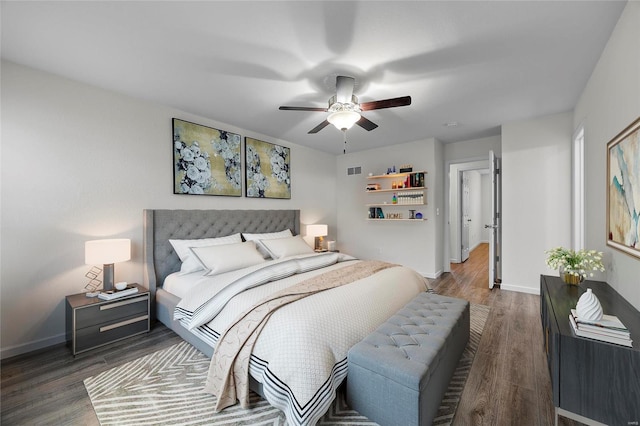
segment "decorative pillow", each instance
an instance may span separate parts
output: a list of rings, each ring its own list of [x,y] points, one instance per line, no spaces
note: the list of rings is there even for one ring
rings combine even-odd
[[[196,258],[208,272],[205,275],[216,275],[221,273],[235,270],[265,262],[265,260],[257,250],[254,241],[247,241],[249,242],[201,247],[193,247],[190,249]]]
[[[269,252],[265,248],[261,241],[264,240],[277,239],[289,237],[293,236],[292,232],[288,229],[277,232],[269,233],[242,233],[242,235],[246,241],[255,241],[258,250],[263,256],[266,259],[270,257]]]
[[[237,233],[225,237],[183,240],[170,239],[169,241],[173,247],[176,253],[182,262],[180,274],[185,274],[205,269],[201,265],[194,257],[190,249],[192,247],[198,247],[220,245],[238,243],[242,242],[241,233]]]
[[[261,240],[261,242],[269,253],[272,258],[275,259],[302,254],[307,254],[314,253],[314,251],[303,239],[300,235],[277,239]]]

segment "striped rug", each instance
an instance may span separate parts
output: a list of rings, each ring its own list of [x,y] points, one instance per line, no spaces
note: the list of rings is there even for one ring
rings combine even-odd
[[[97,416],[102,425],[287,425],[284,414],[257,395],[252,393],[250,409],[242,409],[238,405],[226,409],[219,413],[214,413],[215,397],[202,391],[210,359],[185,341],[149,355],[83,380]],[[452,421],[474,358],[489,311],[489,306],[471,304],[471,327],[470,340],[459,362],[433,425],[450,425]],[[318,424],[323,425],[376,425],[350,408],[344,403],[344,396],[340,391],[335,402]]]

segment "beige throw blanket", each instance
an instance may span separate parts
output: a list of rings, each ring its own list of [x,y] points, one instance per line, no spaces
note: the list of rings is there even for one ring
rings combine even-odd
[[[217,396],[216,412],[235,404],[238,399],[244,408],[248,407],[249,401],[249,363],[251,352],[259,334],[271,315],[279,308],[295,301],[322,291],[350,283],[367,277],[380,271],[397,265],[379,261],[362,261],[355,264],[331,271],[309,279],[269,296],[239,316],[219,338],[211,361],[205,390]]]

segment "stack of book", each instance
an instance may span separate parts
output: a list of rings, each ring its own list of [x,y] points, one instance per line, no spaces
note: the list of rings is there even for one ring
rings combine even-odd
[[[616,316],[610,315],[604,315],[600,321],[587,321],[579,319],[575,309],[571,309],[569,316],[570,321],[574,331],[577,336],[589,338],[626,346],[632,347],[632,341],[630,336],[630,332]]]

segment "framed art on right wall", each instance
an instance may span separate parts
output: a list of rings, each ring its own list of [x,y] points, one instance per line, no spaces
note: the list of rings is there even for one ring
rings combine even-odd
[[[610,141],[607,145],[607,245],[631,255],[640,258],[640,117]]]

